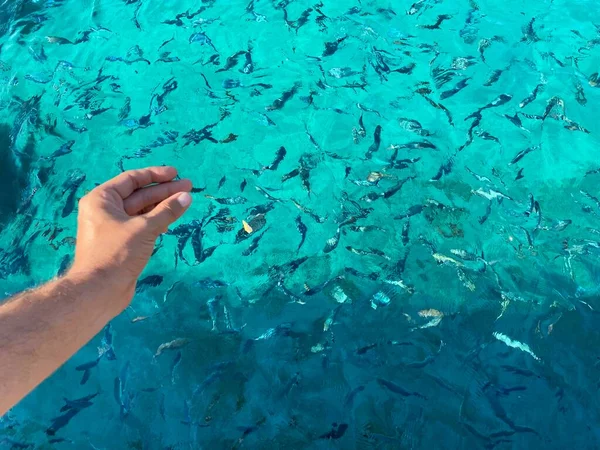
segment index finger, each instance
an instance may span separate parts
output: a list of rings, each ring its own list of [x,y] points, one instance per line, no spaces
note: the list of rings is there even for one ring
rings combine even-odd
[[[123,200],[128,197],[136,190],[153,183],[161,183],[170,181],[177,176],[177,171],[174,167],[168,166],[157,166],[141,169],[126,171],[112,179],[99,186],[98,189],[111,189],[116,191]]]

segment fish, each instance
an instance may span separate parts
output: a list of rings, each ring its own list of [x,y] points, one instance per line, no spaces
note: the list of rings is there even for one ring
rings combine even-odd
[[[375,129],[373,137],[374,141],[369,148],[365,156],[366,159],[371,159],[373,153],[379,150],[381,142],[381,134],[382,128],[379,124]]]
[[[71,419],[82,410],[74,408],[68,410],[62,415],[52,419],[52,423],[48,429],[46,429],[46,434],[49,436],[55,436],[56,432],[65,427],[71,420]]]
[[[438,16],[435,23],[431,25],[418,25],[418,27],[429,30],[440,29],[441,24],[446,20],[450,19],[453,17],[452,16],[445,14],[440,14],[442,15],[438,15]]]
[[[392,392],[400,395],[404,397],[415,396],[426,400],[428,398],[423,395],[417,392],[412,392],[408,391],[397,384],[382,378],[376,378],[376,382],[381,386],[384,387]]]
[[[166,350],[173,350],[181,348],[189,344],[192,340],[185,338],[179,338],[159,345],[155,354],[153,358],[156,358],[162,354]]]
[[[65,405],[61,407],[60,412],[65,412],[69,410],[74,409],[81,410],[93,405],[91,401],[98,395],[98,391],[97,393],[91,394],[81,398],[71,400],[66,398],[63,398]]]
[[[243,256],[249,256],[254,253],[254,252],[258,247],[258,245],[260,241],[264,235],[268,230],[268,228],[261,233],[255,236],[252,241],[249,247],[245,250],[242,253]]]
[[[232,197],[226,198],[216,198],[212,196],[208,195],[205,195],[205,197],[213,200],[220,204],[227,205],[237,205],[244,204],[248,201],[247,198],[239,196]]]
[[[70,140],[62,145],[50,155],[46,157],[43,157],[43,159],[50,160],[56,159],[56,158],[72,153],[72,148],[75,143],[75,141],[74,140]]]
[[[277,99],[269,106],[265,107],[265,110],[270,111],[278,110],[283,108],[288,101],[297,93],[301,86],[301,82],[297,82],[287,91],[286,91]]]
[[[190,36],[189,41],[190,44],[195,43],[200,43],[202,46],[207,45],[211,47],[216,52],[218,51],[217,50],[211,40],[205,33],[201,32],[195,32]]]
[[[537,361],[542,361],[538,356],[536,356],[528,345],[510,338],[506,335],[498,332],[494,332],[493,335],[496,339],[504,343],[509,347],[517,349],[529,354]]]
[[[538,94],[543,87],[545,85],[541,84],[538,84],[531,93],[531,94],[524,99],[519,103],[519,108],[523,108],[529,104],[536,100]]]
[[[387,256],[384,252],[378,249],[371,248],[367,250],[362,249],[358,249],[347,245],[346,249],[351,252],[361,256],[372,255],[379,256],[387,260],[390,260],[391,258]]]
[[[136,287],[136,293],[142,292],[149,287],[156,287],[162,284],[164,278],[160,275],[150,275],[138,281]]]
[[[529,147],[517,153],[509,163],[508,165],[511,165],[515,164],[528,154],[536,150],[540,149],[540,145]]]
[[[340,423],[339,425],[335,424],[334,425],[331,430],[323,434],[318,437],[320,439],[337,440],[344,436],[349,426],[344,423]]]
[[[270,170],[275,171],[277,170],[280,164],[284,159],[287,153],[287,151],[284,146],[281,146],[277,151],[274,161],[269,165],[265,166],[261,169],[262,171],[266,170]]]
[[[547,105],[541,119],[543,121],[548,117],[554,108],[558,106],[558,107],[562,109],[563,114],[562,115],[564,118],[564,110],[565,106],[564,102],[561,98],[557,96],[554,96],[548,100]]]
[[[328,239],[325,246],[323,250],[324,253],[329,253],[337,248],[339,241],[341,233],[341,229],[338,227],[333,237]]]
[[[496,69],[498,70],[494,70],[488,79],[483,85],[483,86],[488,87],[492,86],[494,84],[498,81],[503,73],[504,73],[506,69]]]
[[[456,83],[455,87],[449,90],[443,91],[440,95],[440,99],[443,100],[451,97],[455,95],[462,90],[468,86],[468,81],[472,78],[468,77]]]
[[[300,215],[298,215],[295,220],[296,225],[297,229],[301,236],[301,239],[299,244],[297,248],[297,254],[305,241],[307,232],[307,226],[303,223]]]
[[[401,149],[415,150],[428,149],[432,149],[437,150],[437,146],[426,140],[421,141],[417,141],[411,142],[404,144],[394,145],[392,144],[389,149],[394,149],[392,150]]]
[[[518,172],[515,178],[515,181],[520,179],[524,178],[523,171],[525,170],[522,168],[521,167],[518,171]]]
[[[336,39],[335,41],[327,42],[325,44],[325,48],[322,54],[322,57],[326,57],[331,56],[336,53],[339,47],[339,44],[346,40],[348,36],[344,36],[344,37]]]

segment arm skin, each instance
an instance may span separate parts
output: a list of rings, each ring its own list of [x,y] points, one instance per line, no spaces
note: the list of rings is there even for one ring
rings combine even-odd
[[[74,264],[67,274],[36,289],[19,294],[0,305],[0,417],[57,369],[90,340],[112,319],[123,311],[133,299],[137,279],[150,258],[157,237],[185,212],[191,203],[191,183],[187,180],[172,181],[178,173],[173,167],[153,167],[124,173],[91,191],[79,202],[77,243]]]

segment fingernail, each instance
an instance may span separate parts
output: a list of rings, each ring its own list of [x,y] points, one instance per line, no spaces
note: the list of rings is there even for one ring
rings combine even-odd
[[[178,196],[177,200],[181,206],[185,208],[186,207],[190,205],[192,201],[192,198],[190,194],[188,193],[183,193]]]

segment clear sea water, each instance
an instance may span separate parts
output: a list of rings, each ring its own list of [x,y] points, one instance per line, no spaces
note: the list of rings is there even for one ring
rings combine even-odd
[[[304,448],[598,448],[600,441],[598,389],[600,208],[598,181],[600,10],[589,0],[497,1],[303,1],[3,0],[0,4],[0,229],[0,292],[6,296],[45,281],[67,266],[74,247],[77,197],[123,170],[151,165],[172,164],[198,188],[190,211],[160,243],[130,308],[0,421],[0,448],[155,449]],[[88,373],[76,369],[108,349],[107,334],[113,346]],[[52,425],[66,405],[73,417],[65,427]],[[188,345],[156,352],[160,344],[186,338]],[[65,401],[95,395],[69,408]],[[243,231],[242,219],[255,228],[250,235]]]

